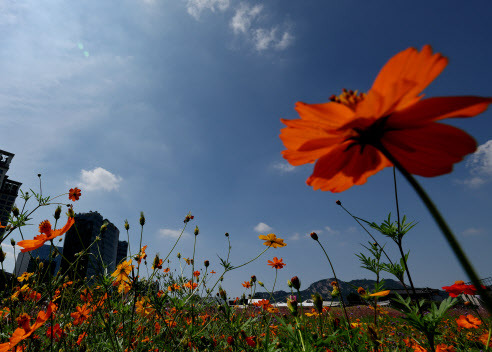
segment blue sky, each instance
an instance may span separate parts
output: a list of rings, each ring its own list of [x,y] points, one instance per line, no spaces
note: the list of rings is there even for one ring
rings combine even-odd
[[[241,283],[254,274],[271,289],[276,271],[267,266],[267,260],[280,256],[288,265],[278,272],[277,289],[287,289],[286,280],[297,274],[305,287],[315,281],[332,276],[321,250],[307,235],[315,229],[328,250],[340,280],[373,277],[361,268],[355,255],[370,238],[334,203],[338,199],[357,216],[379,222],[395,211],[391,169],[387,169],[370,178],[368,182],[339,194],[311,190],[305,183],[314,166],[291,167],[281,158],[280,118],[296,119],[295,102],[321,103],[344,88],[367,91],[383,64],[398,51],[427,44],[451,59],[447,68],[425,91],[427,96],[466,95],[490,96],[492,50],[488,15],[492,9],[490,1],[450,1],[376,2],[344,1],[128,0],[115,3],[96,1],[70,2],[53,0],[41,3],[18,0],[0,2],[0,70],[2,77],[0,92],[1,149],[15,153],[9,174],[12,179],[22,182],[25,190],[38,187],[37,173],[42,173],[44,194],[58,195],[77,185],[82,189],[82,196],[75,206],[76,213],[97,210],[122,230],[125,218],[130,221],[132,249],[137,248],[139,236],[138,221],[140,210],[146,214],[143,244],[149,245],[148,255],[167,254],[189,210],[195,217],[177,250],[186,258],[193,254],[193,227],[198,224],[197,264],[208,258],[214,271],[220,271],[217,255],[226,255],[225,231],[231,234],[233,265],[239,265],[265,249],[257,235],[272,232],[286,241],[287,247],[270,250],[257,261],[226,276],[223,285],[233,297],[242,294]],[[491,276],[489,257],[492,242],[488,223],[492,201],[492,110],[471,119],[444,121],[469,131],[481,146],[478,152],[455,166],[453,173],[433,179],[418,178],[440,208],[482,277]],[[410,251],[409,265],[416,286],[440,287],[466,278],[437,227],[406,182],[399,178],[401,212],[419,223],[406,237],[405,248]],[[52,214],[54,207],[38,211],[31,222],[35,225]],[[8,253],[6,268],[12,267],[12,247],[3,246]],[[381,238],[393,256],[398,256],[393,244]],[[23,230],[26,237],[35,236],[37,227]]]

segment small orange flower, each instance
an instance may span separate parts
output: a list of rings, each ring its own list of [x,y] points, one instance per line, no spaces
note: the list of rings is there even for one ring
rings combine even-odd
[[[248,281],[246,281],[242,283],[243,284],[241,285],[247,289],[249,289],[251,287],[251,283]]]
[[[201,271],[195,271],[194,273],[193,271],[193,276],[198,277],[199,277],[201,273],[199,272]]]
[[[47,220],[43,221],[39,226],[40,235],[35,236],[33,240],[23,240],[18,242],[17,244],[22,247],[21,252],[26,252],[34,250],[43,246],[45,242],[53,239],[66,233],[71,227],[75,223],[75,219],[73,217],[69,217],[66,223],[63,228],[56,230],[52,230],[50,222]]]
[[[89,309],[87,304],[84,304],[82,307],[78,306],[76,308],[76,312],[70,313],[71,316],[74,320],[73,325],[78,325],[84,322],[90,316],[91,310]]]
[[[167,269],[166,267],[163,271],[165,272],[163,273],[168,273],[170,270],[169,266]]]
[[[457,319],[456,318],[456,322],[459,327],[466,328],[478,328],[481,324],[482,322],[477,318],[470,314],[466,316],[462,315]]]
[[[281,269],[287,264],[283,263],[283,258],[280,258],[280,261],[276,256],[275,258],[274,256],[273,261],[268,260],[268,265],[269,265],[273,268],[277,269]]]
[[[147,258],[147,254],[145,253],[147,246],[148,245],[146,245],[142,247],[140,252],[137,256],[137,260],[138,264],[140,264],[142,259],[145,260]]]
[[[426,44],[420,52],[414,48],[409,48],[392,57],[381,70],[367,94],[344,90],[340,97],[332,96],[330,103],[310,104],[298,102],[295,107],[301,119],[281,120],[287,127],[282,129],[280,137],[286,148],[281,154],[293,166],[316,162],[313,173],[305,182],[316,190],[341,192],[353,186],[366,183],[367,178],[392,165],[383,152],[388,153],[409,173],[427,177],[433,177],[451,172],[454,163],[461,161],[468,154],[475,152],[477,144],[473,138],[463,131],[455,127],[438,123],[439,120],[456,117],[472,117],[486,110],[492,99],[472,96],[442,97],[423,99],[422,91],[440,74],[449,61],[439,53],[433,54],[431,47]]]
[[[456,352],[456,351],[455,347],[443,344],[438,344],[436,348],[436,352]]]
[[[116,270],[110,275],[116,278],[115,282],[119,284],[119,283],[124,282],[128,282],[129,280],[128,276],[131,271],[133,267],[133,265],[131,265],[132,261],[131,259],[123,262],[118,265]]]
[[[259,238],[261,240],[265,240],[264,245],[275,248],[279,247],[283,247],[286,246],[286,245],[281,238],[277,238],[275,234],[270,234],[266,235],[260,235]]]
[[[73,201],[77,201],[81,195],[81,190],[76,187],[69,190],[69,199]]]

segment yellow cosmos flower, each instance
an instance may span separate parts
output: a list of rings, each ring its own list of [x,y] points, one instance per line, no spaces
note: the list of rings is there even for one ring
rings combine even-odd
[[[266,235],[260,235],[259,238],[261,240],[265,240],[264,245],[275,248],[279,247],[283,247],[287,245],[283,242],[284,240],[280,238],[277,238],[275,234],[272,233],[265,236]]]

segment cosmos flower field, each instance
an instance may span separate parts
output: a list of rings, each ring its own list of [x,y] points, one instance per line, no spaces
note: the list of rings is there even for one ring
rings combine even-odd
[[[15,351],[358,351],[490,351],[492,301],[490,290],[479,281],[471,262],[437,208],[413,175],[433,177],[451,172],[453,165],[476,150],[476,140],[460,129],[438,122],[447,118],[476,116],[486,110],[492,98],[474,96],[423,98],[422,91],[446,68],[447,59],[427,45],[420,51],[410,47],[391,58],[382,69],[368,93],[346,90],[323,104],[296,104],[300,119],[281,121],[286,125],[280,136],[286,149],[281,154],[293,166],[314,162],[314,171],[306,182],[316,190],[339,192],[366,183],[367,179],[388,166],[401,173],[414,189],[435,220],[471,282],[456,281],[443,288],[450,296],[438,302],[419,300],[412,282],[403,238],[415,225],[398,214],[396,220],[389,219],[380,224],[363,220],[362,226],[367,226],[394,242],[402,254],[401,258],[390,258],[373,235],[363,253],[357,254],[361,267],[376,278],[374,287],[353,288],[360,303],[351,307],[343,297],[336,273],[336,268],[315,232],[309,235],[320,247],[319,255],[324,256],[334,278],[330,297],[322,297],[318,292],[312,296],[313,305],[306,306],[301,300],[302,277],[293,276],[288,283],[291,292],[284,302],[276,302],[271,292],[269,299],[249,301],[247,296],[276,285],[262,281],[254,275],[244,280],[242,297],[230,298],[220,282],[233,271],[263,257],[267,257],[269,270],[286,270],[281,248],[289,244],[275,234],[267,233],[258,237],[259,254],[251,254],[251,260],[236,266],[231,265],[229,235],[229,253],[215,262],[195,263],[196,241],[200,231],[192,214],[184,216],[182,235],[187,227],[195,225],[193,255],[187,259],[174,251],[181,235],[166,256],[147,258],[144,232],[146,220],[143,212],[137,225],[124,224],[127,236],[133,231],[140,234],[139,246],[118,264],[114,272],[86,279],[77,270],[91,247],[96,246],[100,238],[79,253],[70,265],[71,275],[61,272],[54,275],[40,263],[34,271],[9,279],[4,275],[0,297],[0,352]],[[54,244],[72,227],[76,228],[74,204],[82,195],[81,189],[73,188],[68,193],[70,203],[66,214],[62,214],[62,204],[39,194],[22,194],[22,211],[15,207],[0,239],[4,247],[13,231],[21,231],[35,210],[41,207],[54,207],[53,219],[40,222],[37,234],[24,233],[22,241],[10,243],[28,253],[46,244],[51,245],[56,256],[63,256]],[[390,307],[379,305],[390,293],[381,277],[383,272],[394,275],[408,294],[391,299]],[[464,302],[471,297],[480,297],[480,306]],[[277,248],[276,257],[270,256],[270,248]],[[100,230],[101,237],[107,229],[105,223]],[[2,269],[5,254],[0,250]],[[325,303],[337,302],[337,308]]]

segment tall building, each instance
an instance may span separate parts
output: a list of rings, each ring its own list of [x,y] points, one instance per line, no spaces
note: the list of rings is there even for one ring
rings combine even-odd
[[[14,205],[20,187],[22,183],[8,179],[6,173],[9,169],[10,163],[15,154],[0,150],[0,222],[4,227],[8,222],[10,213]],[[0,238],[4,233],[5,229],[0,229]]]
[[[52,276],[56,275],[60,267],[61,261],[61,256],[57,254],[56,250],[51,251],[51,245],[44,245],[39,248],[29,252],[22,252],[18,254],[15,264],[14,273],[17,277],[21,275],[25,272],[34,272],[42,261],[44,270],[50,270]],[[62,253],[63,247],[56,247],[60,253]],[[50,258],[52,253],[54,258]]]
[[[128,242],[126,241],[118,241],[117,256],[116,261],[116,265],[120,264],[125,258],[126,260],[128,249]]]
[[[113,272],[116,267],[118,248],[119,231],[113,224],[106,220],[97,212],[91,212],[87,213],[80,213],[75,215],[75,223],[66,234],[63,250],[63,257],[61,267],[62,273],[67,273],[71,279],[84,278],[103,274],[106,266],[108,274]],[[77,254],[83,251],[88,248],[88,253],[80,258],[76,266],[71,264],[75,262],[78,257]],[[105,232],[101,235],[101,227],[105,221],[109,223]],[[98,236],[101,239],[91,246]]]

